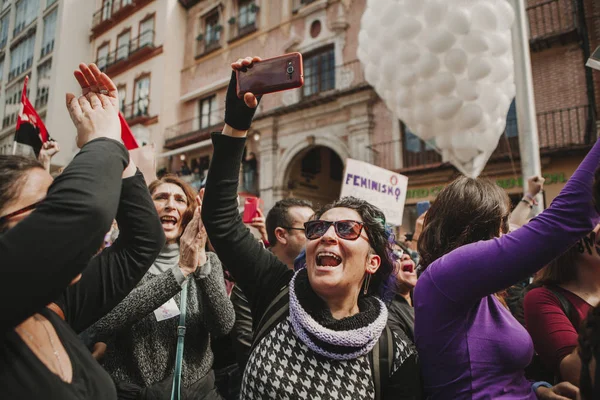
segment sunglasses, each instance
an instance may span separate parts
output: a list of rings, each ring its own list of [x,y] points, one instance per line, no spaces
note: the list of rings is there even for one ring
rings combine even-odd
[[[25,213],[29,211],[33,210],[43,201],[39,201],[37,202],[25,207],[8,214],[1,217],[0,218],[0,225],[2,225],[12,218]]]
[[[330,221],[317,220],[304,223],[305,229],[305,235],[308,240],[313,240],[321,238],[326,233],[332,224],[334,226],[336,234],[339,238],[347,240],[355,240],[360,237],[362,230],[366,228],[362,222],[350,220]]]

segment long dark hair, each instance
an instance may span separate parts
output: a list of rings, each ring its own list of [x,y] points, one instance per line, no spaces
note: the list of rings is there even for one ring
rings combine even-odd
[[[379,297],[386,302],[390,301],[394,294],[396,275],[395,257],[392,252],[392,245],[394,242],[394,235],[390,227],[386,225],[384,213],[375,206],[363,200],[349,196],[328,204],[317,211],[312,219],[320,219],[323,214],[328,211],[335,208],[346,208],[354,210],[359,214],[366,228],[366,232],[372,249],[381,259],[381,264],[376,273],[372,276],[368,291],[368,295],[374,295]]]
[[[423,231],[418,239],[418,248],[421,258],[421,264],[424,269],[439,258],[455,249],[467,244],[498,237],[500,233],[507,233],[509,228],[508,223],[510,212],[510,202],[506,192],[489,179],[474,179],[462,176],[458,178],[441,191],[429,210],[425,218]]]
[[[579,341],[579,354],[582,364],[581,368],[580,383],[581,396],[583,400],[597,399],[600,392],[600,309],[599,305],[590,311],[587,317],[584,321],[580,330]],[[596,363],[595,382],[592,382],[592,378],[590,368],[591,361],[595,359]]]
[[[182,218],[181,224],[182,232],[184,232],[188,224],[191,220],[197,206],[196,201],[196,191],[187,183],[177,176],[172,174],[168,174],[150,183],[149,188],[150,195],[153,195],[159,185],[167,183],[179,186],[185,194],[187,199],[187,208]]]
[[[6,206],[20,196],[22,188],[26,181],[27,172],[33,169],[38,168],[43,169],[43,167],[37,160],[23,156],[11,155],[0,155],[0,215]],[[0,232],[4,228],[0,225]]]

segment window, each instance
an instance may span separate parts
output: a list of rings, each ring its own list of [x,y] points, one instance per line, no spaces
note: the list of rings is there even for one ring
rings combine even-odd
[[[219,24],[219,13],[215,12],[207,17],[205,21],[205,43],[207,48],[210,48],[218,44],[220,40],[221,28]]]
[[[119,60],[125,59],[129,56],[131,31],[130,30],[118,36],[117,41],[117,50],[116,59]]]
[[[144,116],[148,116],[149,99],[150,85],[150,77],[151,76],[147,75],[135,81],[134,90],[134,112],[133,117]]]
[[[255,27],[256,17],[256,11],[255,7],[254,0],[240,0],[239,3],[238,28],[238,35],[241,35]]]
[[[216,95],[200,100],[199,106],[200,108],[200,129],[210,128],[218,123],[220,119],[218,114],[217,107]]]
[[[102,9],[102,21],[104,21],[110,18],[111,17],[112,5],[112,0],[103,0]]]
[[[55,9],[54,11],[44,18],[44,27],[42,47],[42,57],[50,53],[53,49],[55,40],[55,36],[57,17],[58,9]]]
[[[304,97],[308,97],[335,88],[335,59],[333,47],[330,47],[309,55],[304,58],[304,74],[305,80],[303,92]]]
[[[50,84],[51,68],[52,67],[51,60],[48,61],[38,68],[37,92],[35,104],[36,107],[41,107],[45,106],[48,102]]]
[[[0,60],[0,82],[1,82],[3,78],[4,64],[4,58]]]
[[[140,34],[139,41],[139,47],[141,48],[147,45],[153,45],[154,39],[154,16],[141,22],[139,30]]]
[[[9,22],[10,13],[5,14],[0,21],[0,47],[2,48],[7,44],[8,36]]]
[[[16,47],[11,50],[10,70],[9,75],[9,80],[23,73],[29,69],[32,65],[33,61],[33,54],[35,42],[35,35],[32,35],[18,44]]]
[[[21,0],[16,4],[15,22],[14,35],[16,35],[36,19],[39,11],[39,0]]]
[[[109,47],[109,43],[107,43],[102,45],[98,48],[97,55],[96,63],[100,70],[105,69],[108,63]]]
[[[22,80],[6,90],[5,99],[5,106],[4,117],[2,127],[5,128],[12,125],[16,124],[17,115],[19,111],[20,107],[20,97],[22,93],[23,84],[23,80]]]
[[[127,96],[126,90],[126,86],[124,85],[119,85],[117,89],[118,90],[119,102],[119,110],[124,114],[125,114],[126,100],[126,94]]]
[[[52,4],[56,3],[57,0],[47,0],[46,3],[46,8],[50,7]]]
[[[516,101],[513,99],[508,112],[505,131],[506,137],[511,138],[518,136],[518,127],[516,109]]]

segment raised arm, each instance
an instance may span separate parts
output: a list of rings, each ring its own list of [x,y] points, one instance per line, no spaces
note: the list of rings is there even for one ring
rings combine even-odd
[[[598,167],[600,160],[600,140],[594,146],[549,208],[524,226],[513,232],[496,239],[469,244],[459,248],[432,263],[426,271],[435,287],[449,300],[467,306],[484,297],[504,289],[519,281],[528,277],[565,251],[579,239],[591,232],[595,225],[594,220],[598,218],[592,199],[592,185],[595,171]]]
[[[235,315],[233,306],[228,296],[226,291],[223,271],[221,263],[219,259],[215,253],[209,252],[207,255],[207,264],[192,275],[198,286],[198,294],[200,302],[203,306],[204,316],[202,320],[205,327],[208,332],[217,337],[227,335],[231,330],[235,321]]]
[[[46,198],[33,213],[0,237],[0,253],[2,277],[0,281],[0,310],[2,314],[1,331],[10,329],[55,299],[84,268],[100,246],[116,214],[121,188],[121,176],[129,161],[128,154],[124,146],[114,139],[119,137],[118,116],[108,103],[94,103],[94,109],[85,98],[77,99],[71,95],[69,105],[69,111],[78,128],[78,142],[82,149],[72,162],[50,187]],[[93,121],[95,125],[84,125],[85,121]]]
[[[239,183],[239,172],[248,129],[258,101],[250,92],[245,95],[246,104],[236,96],[235,74],[232,75],[227,95],[225,118],[226,124],[222,134],[213,134],[214,153],[208,174],[202,212],[202,216],[209,238],[220,260],[232,274],[236,282],[247,296],[253,311],[253,317],[259,319],[265,309],[282,287],[289,283],[293,273],[270,252],[263,248],[244,225],[238,211],[237,191]],[[244,65],[249,65],[254,60],[246,59]],[[233,65],[239,69],[243,65],[239,62]]]
[[[78,283],[68,288],[57,303],[63,310],[67,320],[74,330],[78,332],[83,330],[114,308],[137,284],[147,271],[164,245],[165,237],[156,210],[145,183],[144,177],[138,169],[134,176],[123,180],[120,203],[116,218],[120,232],[119,237],[111,247],[107,248],[91,260]]]

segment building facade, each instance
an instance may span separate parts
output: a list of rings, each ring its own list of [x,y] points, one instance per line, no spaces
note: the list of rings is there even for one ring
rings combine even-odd
[[[433,200],[441,188],[459,174],[455,168],[441,162],[441,157],[410,132],[391,114],[366,81],[356,54],[361,17],[367,0],[284,0],[275,2],[263,0],[179,0],[187,12],[185,50],[179,98],[178,122],[165,130],[165,164],[170,171],[180,171],[183,164],[207,168],[211,153],[210,132],[221,129],[226,88],[231,72],[228,64],[241,57],[256,55],[266,58],[296,51],[303,53],[305,81],[304,88],[263,97],[250,132],[247,151],[255,153],[258,159],[258,189],[267,209],[277,200],[287,197],[300,197],[321,205],[339,197],[345,159],[354,158],[405,174],[410,178],[404,228],[410,231],[414,225],[416,203],[423,200]],[[596,115],[600,92],[598,73],[583,67],[589,51],[600,44],[600,4],[592,0],[529,0],[527,5],[543,173],[547,179],[545,198],[547,204],[556,196],[597,137]],[[508,115],[506,131],[483,174],[495,180],[516,198],[521,194],[518,126],[514,103]]]
[[[90,52],[88,35],[91,23],[92,11],[88,5],[78,0],[2,0],[0,7],[0,116],[1,124],[0,137],[0,152],[7,154],[11,152],[23,85],[25,76],[29,76],[28,97],[44,121],[52,138],[60,142],[62,151],[52,161],[58,165],[64,165],[71,159],[76,149],[75,142],[76,133],[65,106],[65,92],[78,93],[79,87],[72,74],[78,63],[90,59]]]
[[[140,145],[155,144],[158,152],[162,152],[164,128],[177,122],[177,113],[181,72],[184,54],[185,20],[185,11],[176,0],[96,0],[88,36],[90,43],[92,61],[115,82],[119,91],[120,109]]]

